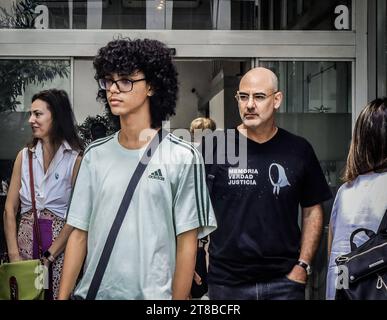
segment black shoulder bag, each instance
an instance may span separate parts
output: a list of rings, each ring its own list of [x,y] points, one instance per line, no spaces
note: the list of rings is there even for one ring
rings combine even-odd
[[[365,228],[360,228],[353,231],[350,238],[351,252],[347,254],[339,256],[335,260],[339,270],[336,293],[336,300],[387,300],[387,209],[378,228],[377,233]],[[354,237],[361,232],[365,232],[369,239],[358,248],[354,242]]]
[[[114,245],[119,231],[128,209],[136,187],[141,177],[147,166],[158,146],[168,133],[165,129],[160,129],[157,135],[152,140],[145,151],[133,174],[118,210],[117,214],[107,238],[106,242],[94,275],[91,282],[86,298],[86,300],[94,300],[97,294],[103,277]],[[81,298],[76,296],[72,299],[77,300]]]

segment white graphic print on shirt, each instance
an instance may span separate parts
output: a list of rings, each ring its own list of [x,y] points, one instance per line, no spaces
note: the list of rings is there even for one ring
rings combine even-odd
[[[290,184],[285,173],[285,169],[280,165],[276,163],[272,163],[269,168],[269,175],[270,181],[274,188],[273,189],[273,194],[275,194],[279,195],[280,189],[281,187],[290,186]],[[272,177],[271,171],[273,167],[276,167],[278,171],[278,175],[277,182],[274,182],[274,181]]]
[[[255,185],[257,184],[255,178],[256,175],[258,175],[258,170],[256,169],[250,169],[232,168],[228,168],[228,185]]]

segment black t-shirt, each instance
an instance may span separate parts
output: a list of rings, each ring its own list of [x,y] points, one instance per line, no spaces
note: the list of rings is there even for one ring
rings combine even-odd
[[[213,151],[215,164],[210,164],[203,149],[203,155],[206,162],[206,171],[211,193],[211,198],[219,228],[210,235],[210,258],[208,282],[217,284],[236,285],[251,282],[267,280],[284,275],[292,269],[299,256],[301,233],[298,224],[298,208],[316,205],[332,197],[331,193],[312,147],[305,139],[280,128],[272,139],[262,144],[247,139],[235,129],[234,150],[239,150],[239,138],[246,140],[241,150],[242,154],[247,151],[247,168],[228,163],[221,164],[216,160],[225,155],[229,142],[215,144]],[[232,139],[230,133],[225,140]]]

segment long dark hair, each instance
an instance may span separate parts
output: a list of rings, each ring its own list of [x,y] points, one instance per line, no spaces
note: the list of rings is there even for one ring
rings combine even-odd
[[[372,171],[379,172],[387,170],[387,97],[376,99],[369,103],[361,112],[356,122],[348,157],[345,172],[343,178],[344,182],[353,181],[358,176]]]
[[[65,140],[67,141],[72,148],[77,151],[83,151],[83,144],[79,137],[74,114],[72,110],[70,101],[66,91],[55,89],[48,89],[35,94],[32,98],[32,102],[39,99],[47,103],[49,111],[51,112],[52,118],[52,126],[50,132],[50,141],[53,145],[58,146]],[[39,138],[33,138],[31,142],[27,145],[30,147],[36,146]]]

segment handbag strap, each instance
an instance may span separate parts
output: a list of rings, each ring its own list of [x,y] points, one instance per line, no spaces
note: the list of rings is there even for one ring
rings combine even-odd
[[[387,230],[387,208],[386,211],[379,226],[377,233],[378,231],[378,233],[382,231]]]
[[[32,157],[32,153],[28,148],[29,166],[30,186],[31,197],[33,216],[34,214],[34,228],[35,234],[37,238],[38,244],[38,249],[39,257],[42,258],[43,254],[41,237],[37,214],[35,197],[34,180],[33,172]]]
[[[361,232],[365,232],[368,237],[370,238],[374,236],[375,236],[375,232],[369,229],[363,228],[359,228],[352,232],[352,233],[350,237],[350,242],[351,252],[357,249],[357,246],[355,242],[354,243],[354,238],[357,234]]]
[[[357,245],[354,242],[354,238],[357,234],[361,232],[365,232],[369,238],[375,236],[375,232],[369,229],[363,228],[359,228],[352,232],[351,236],[350,237],[350,241],[351,251],[353,251],[357,249]],[[387,230],[387,209],[386,211],[379,226],[377,233]]]
[[[94,275],[91,282],[86,298],[86,300],[94,300],[97,294],[105,271],[113,248],[118,234],[129,207],[133,195],[137,185],[141,177],[158,146],[165,137],[167,136],[168,132],[161,128],[147,147],[132,176],[120,205],[114,221],[110,230],[99,261]]]

